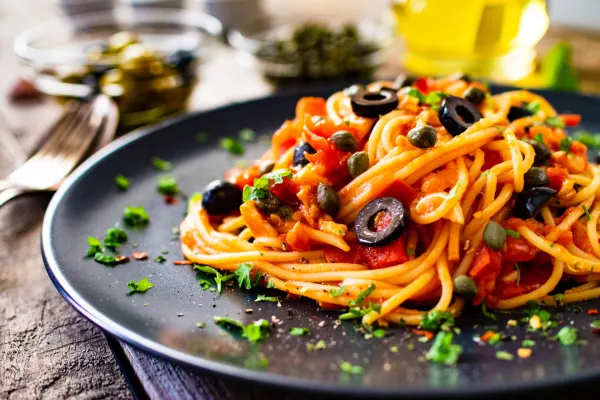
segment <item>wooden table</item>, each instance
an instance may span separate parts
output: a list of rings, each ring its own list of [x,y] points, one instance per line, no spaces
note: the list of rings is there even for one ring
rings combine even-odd
[[[41,222],[49,196],[35,196],[16,201],[0,210],[0,399],[61,398],[131,398],[132,393],[115,360],[115,355],[136,394],[142,398],[175,398],[231,399],[284,398],[279,394],[242,384],[230,385],[219,380],[194,374],[107,338],[100,330],[76,313],[62,298],[49,280],[42,263],[39,248]],[[57,13],[55,6],[47,0],[0,1],[0,176],[4,176],[26,158],[44,131],[58,115],[59,107],[49,101],[16,105],[8,102],[6,94],[19,73],[18,63],[12,52],[12,40],[19,31],[43,21]],[[233,63],[233,51],[224,47],[204,68],[202,82],[194,96],[192,109],[205,108],[264,95],[271,91],[258,72]],[[600,39],[577,33],[557,30],[549,34],[539,48],[545,49],[559,38],[572,38],[578,67],[582,74],[584,91],[600,93],[599,69]],[[265,7],[294,15],[313,8],[308,1],[297,2],[278,0],[268,0]],[[344,12],[362,13],[358,0],[344,0]],[[371,10],[386,6],[387,0],[369,1]],[[335,10],[342,0],[330,0],[326,6]],[[392,63],[383,73],[390,74],[400,68]]]

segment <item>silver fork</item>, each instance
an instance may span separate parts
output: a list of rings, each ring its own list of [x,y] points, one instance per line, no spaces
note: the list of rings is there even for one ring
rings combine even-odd
[[[24,194],[35,192],[56,190],[65,177],[77,166],[88,151],[104,125],[110,125],[114,130],[114,122],[106,121],[106,117],[114,114],[114,104],[106,95],[98,95],[93,100],[84,102],[79,101],[68,104],[64,113],[58,121],[54,124],[49,133],[47,142],[28,160],[21,166],[10,174],[6,180],[0,180],[0,207],[15,198]]]

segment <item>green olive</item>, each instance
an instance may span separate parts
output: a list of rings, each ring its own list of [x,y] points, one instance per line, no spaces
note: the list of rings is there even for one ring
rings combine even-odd
[[[358,143],[356,139],[353,134],[347,131],[338,131],[331,136],[331,140],[335,145],[339,149],[343,151],[350,152],[355,152],[358,147]]]
[[[138,78],[147,78],[153,76],[158,76],[164,73],[164,67],[157,54],[151,47],[145,44],[132,44],[123,50],[121,57],[121,69],[126,73],[134,75]]]
[[[275,165],[275,162],[270,160],[265,162],[260,165],[259,174],[259,176],[261,176],[265,174],[270,173],[273,169]]]
[[[413,146],[424,149],[425,148],[430,148],[434,146],[438,137],[434,128],[428,125],[424,125],[422,126],[418,126],[414,128],[409,131],[407,136],[409,141]]]
[[[526,187],[546,186],[550,182],[548,177],[544,169],[537,167],[533,167],[525,173],[524,178],[524,183]]]
[[[256,206],[263,212],[268,215],[275,213],[280,209],[281,203],[279,199],[269,191],[266,191],[264,197],[256,200]]]
[[[464,94],[464,98],[471,103],[477,106],[481,104],[485,99],[486,95],[484,91],[478,88],[473,86],[468,89]]]
[[[140,43],[139,37],[135,33],[124,31],[113,34],[108,40],[109,51],[116,53],[121,51],[127,47],[133,44]]]
[[[350,175],[354,178],[360,175],[369,169],[369,158],[367,152],[362,151],[352,154],[347,161],[347,165]]]
[[[325,212],[330,215],[335,215],[339,212],[340,208],[340,200],[339,196],[335,190],[331,187],[323,183],[319,183],[317,187],[317,200],[320,208]]]
[[[551,157],[551,152],[547,145],[531,139],[521,139],[525,142],[531,145],[535,152],[534,165],[542,165]]]
[[[483,238],[488,247],[494,250],[498,251],[503,249],[506,242],[506,233],[503,227],[491,220],[486,226],[484,231]]]
[[[466,300],[471,300],[477,296],[477,287],[475,283],[472,279],[465,275],[458,275],[453,279],[454,285],[454,291],[457,296],[461,297]]]

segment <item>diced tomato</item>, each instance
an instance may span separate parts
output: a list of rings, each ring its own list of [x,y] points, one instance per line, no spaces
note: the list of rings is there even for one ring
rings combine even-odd
[[[361,256],[358,250],[358,245],[356,244],[349,243],[350,249],[347,253],[342,250],[334,247],[327,247],[324,251],[325,257],[328,262],[341,263],[362,264]]]
[[[493,292],[496,284],[496,280],[501,271],[502,258],[499,253],[490,249],[484,244],[477,252],[472,264],[469,274],[476,284],[478,289],[477,297],[473,301],[474,306],[480,304],[489,294]]]
[[[546,170],[546,174],[550,180],[549,185],[552,189],[559,191],[564,183],[564,182],[568,180],[569,172],[566,168],[560,167],[548,167]]]
[[[248,185],[252,186],[254,182],[254,179],[259,177],[259,173],[260,167],[256,165],[246,169],[244,169],[237,166],[231,169],[225,173],[225,179],[228,181],[233,183],[241,189]]]
[[[598,313],[599,313],[597,309],[591,309],[587,311],[587,314],[590,315],[598,315]]]
[[[405,207],[409,207],[410,203],[417,197],[418,192],[414,188],[407,184],[401,179],[397,179],[383,192],[382,197],[389,196],[387,197],[392,197],[400,201]]]
[[[306,158],[315,166],[317,173],[333,183],[333,188],[337,190],[347,184],[351,179],[347,166],[347,161],[350,156],[350,153],[335,149],[330,149],[325,151],[318,151],[314,154],[306,154]]]
[[[424,337],[428,340],[429,340],[433,339],[434,335],[432,332],[425,330],[412,329],[412,332],[416,334]]]
[[[406,252],[404,241],[402,237],[401,237],[386,245],[374,247],[358,245],[358,250],[363,264],[367,265],[369,269],[379,269],[403,263],[409,260],[409,258]]]
[[[429,194],[443,191],[455,185],[458,179],[458,173],[456,168],[445,168],[439,171],[430,173],[423,178],[421,186],[421,190],[424,196]]]
[[[330,149],[330,145],[326,138],[318,135],[309,130],[304,130],[304,137],[309,144],[317,151],[327,151]]]
[[[316,116],[305,116],[304,123],[304,130],[307,131],[307,130],[315,134],[324,138],[328,138],[338,131],[343,130],[339,126],[329,119],[320,117],[314,118]],[[349,126],[346,130],[350,130]]]
[[[491,168],[496,165],[504,161],[500,153],[496,151],[487,150],[483,150],[485,154],[484,161],[484,163],[482,167],[482,171],[484,171]]]
[[[290,177],[284,177],[282,183],[276,184],[272,183],[270,189],[273,194],[280,200],[288,204],[297,205],[299,202],[297,195],[299,188]]]
[[[563,121],[566,127],[574,127],[578,125],[581,121],[581,115],[577,114],[561,114],[560,117]]]
[[[573,241],[576,246],[585,252],[591,254],[593,253],[592,247],[589,240],[587,233],[587,227],[577,221],[573,224],[571,228],[573,235]]]
[[[302,97],[298,102],[296,106],[296,118],[300,119],[307,115],[312,115],[323,116],[327,114],[326,107],[326,99],[319,97]]]
[[[275,157],[279,156],[295,144],[298,138],[301,137],[302,131],[299,127],[297,122],[293,121],[286,121],[273,135],[272,139],[273,153]]]
[[[414,82],[413,86],[422,92],[422,93],[427,94],[429,93],[431,84],[430,80],[425,78],[420,77]]]
[[[513,297],[528,293],[538,288],[548,280],[552,271],[552,265],[548,263],[541,264],[537,262],[534,262],[530,264],[520,265],[519,286],[516,281],[506,282],[501,279],[498,279],[495,291],[496,296],[501,299],[504,299]],[[508,273],[512,273],[515,269],[514,263],[508,263]]]

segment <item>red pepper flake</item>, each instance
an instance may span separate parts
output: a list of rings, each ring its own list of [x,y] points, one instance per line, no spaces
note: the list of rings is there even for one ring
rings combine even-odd
[[[14,101],[31,100],[40,100],[42,96],[38,89],[28,80],[23,78],[18,79],[14,85],[11,89],[9,94],[9,98]]]
[[[117,256],[116,259],[118,263],[126,263],[130,261],[130,258],[127,256],[119,255],[121,256]]]
[[[148,258],[148,253],[146,252],[139,251],[135,251],[132,253],[132,257],[136,260],[144,260]]]
[[[493,337],[496,335],[496,332],[492,331],[486,331],[482,336],[481,334],[480,340],[486,342],[487,342]]]
[[[177,198],[173,196],[169,195],[165,195],[164,198],[165,203],[170,205],[177,204],[178,202]]]
[[[431,340],[434,336],[434,335],[432,332],[424,330],[413,329],[412,332],[418,335],[423,336],[427,338],[427,340]]]
[[[175,265],[189,265],[193,264],[193,262],[189,260],[177,260],[172,263]]]
[[[598,310],[596,309],[591,309],[587,311],[588,315],[598,315]]]

